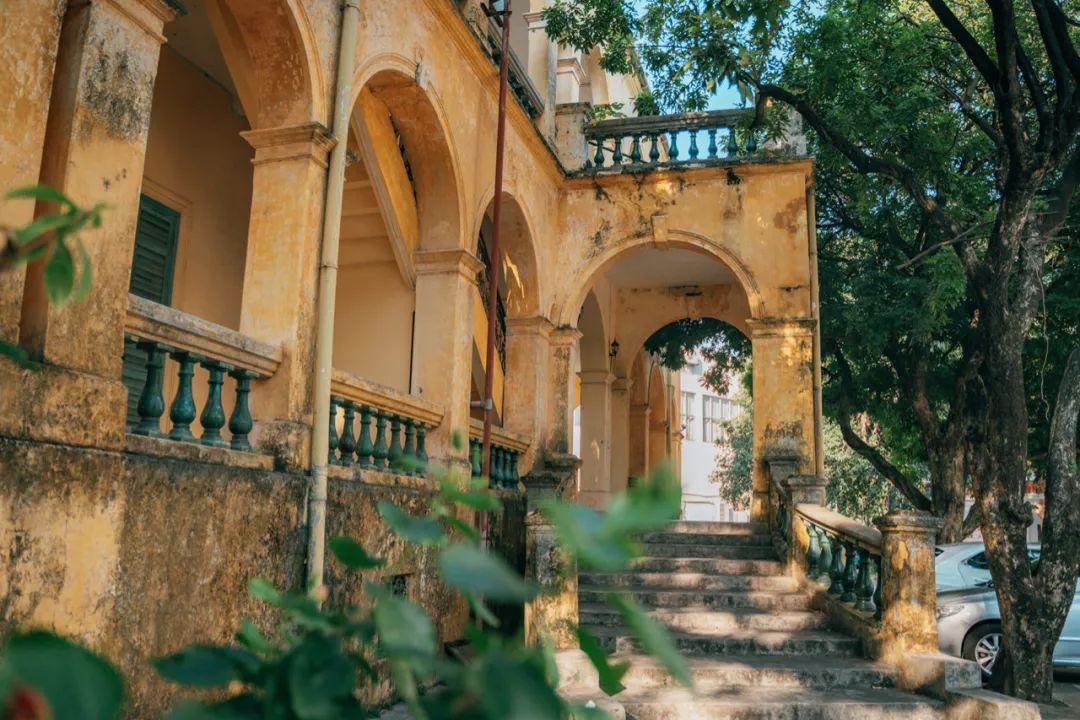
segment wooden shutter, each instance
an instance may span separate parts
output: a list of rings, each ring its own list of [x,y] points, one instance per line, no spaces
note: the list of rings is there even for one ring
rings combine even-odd
[[[179,212],[143,194],[140,202],[129,288],[131,293],[165,305],[171,304],[173,275],[180,220]],[[129,427],[138,423],[137,405],[146,378],[145,353],[131,344],[125,343],[122,371],[122,380],[128,389],[127,420]]]

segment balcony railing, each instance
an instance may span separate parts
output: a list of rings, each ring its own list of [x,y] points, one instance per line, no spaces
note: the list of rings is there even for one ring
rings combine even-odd
[[[528,439],[499,428],[492,427],[490,487],[498,487],[515,491],[519,485],[519,460],[529,447]],[[474,419],[470,423],[469,454],[471,466],[471,473],[474,478],[482,476],[482,422]]]
[[[508,85],[524,109],[534,119],[542,115],[544,111],[544,101],[529,77],[528,73],[511,48],[509,62]],[[494,63],[498,65],[501,61],[502,29],[493,18],[488,21],[486,38],[483,47]]]
[[[275,373],[281,362],[281,348],[256,341],[240,333],[135,295],[130,295],[125,326],[125,341],[139,350],[144,361],[145,378],[137,404],[138,422],[130,431],[136,434],[216,447],[229,447],[235,450],[252,451],[249,434],[253,426],[249,403],[252,380],[267,378]],[[176,371],[176,389],[167,413],[171,424],[167,434],[161,430],[161,420],[166,408],[163,389],[167,367]],[[206,395],[200,414],[193,391],[193,381],[196,365],[204,368],[208,375]],[[226,418],[223,402],[223,387],[226,377],[233,379],[234,398],[230,416]],[[191,427],[198,417],[201,433],[197,439]],[[230,436],[227,441],[221,432],[226,427]]]
[[[331,412],[329,446],[329,457],[332,464],[374,469],[422,477],[427,469],[426,435],[429,430],[442,422],[443,412],[440,406],[365,380],[340,370],[334,370],[331,388]]]
[[[736,109],[655,116],[602,120],[585,125],[587,148],[586,170],[596,171],[660,165],[682,165],[751,156],[757,153],[766,133],[761,129],[749,130],[750,111]]]

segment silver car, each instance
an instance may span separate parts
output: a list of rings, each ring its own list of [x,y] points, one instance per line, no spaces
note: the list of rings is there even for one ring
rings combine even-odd
[[[979,542],[963,542],[938,546],[935,550],[936,587],[938,592],[954,589],[973,587],[987,584],[991,581],[991,577],[983,543]],[[1029,558],[1033,562],[1038,559],[1041,546],[1033,543],[1029,548]]]
[[[995,664],[1001,645],[1001,624],[997,597],[993,588],[983,587],[947,590],[938,593],[936,614],[937,618],[940,649],[945,653],[975,661],[980,665],[985,675],[989,676]],[[1053,659],[1055,666],[1068,667],[1080,667],[1080,585],[1078,585],[1069,614],[1058,642],[1055,647]]]

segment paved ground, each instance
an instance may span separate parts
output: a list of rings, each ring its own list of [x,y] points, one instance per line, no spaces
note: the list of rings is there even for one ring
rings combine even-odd
[[[1058,671],[1055,675],[1055,686],[1054,690],[1055,704],[1041,706],[1042,715],[1044,720],[1080,720],[1080,670],[1072,670],[1070,671]]]

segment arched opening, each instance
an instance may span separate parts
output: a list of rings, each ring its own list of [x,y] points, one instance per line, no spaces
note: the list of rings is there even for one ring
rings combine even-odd
[[[494,423],[503,426],[512,401],[506,394],[515,385],[511,374],[511,364],[519,364],[522,360],[514,357],[508,338],[508,321],[531,317],[537,313],[539,305],[538,276],[533,238],[524,209],[510,193],[504,192],[502,198],[500,238],[500,256],[495,325],[496,329],[493,397],[495,408]],[[483,263],[483,270],[479,273],[473,297],[473,335],[470,401],[476,403],[484,397],[488,327],[488,285],[493,262],[491,254],[494,228],[492,200],[487,205],[476,234],[474,253]],[[482,410],[473,405],[472,418],[480,420],[483,416]]]
[[[608,493],[621,489],[668,459],[675,465],[675,473],[695,488],[710,481],[711,472],[701,472],[701,453],[694,446],[704,434],[711,438],[719,434],[720,412],[731,414],[732,399],[710,390],[708,401],[702,400],[706,389],[698,389],[692,404],[684,406],[683,383],[698,383],[684,367],[711,337],[711,322],[721,322],[746,343],[740,349],[748,353],[749,326],[753,312],[750,297],[738,272],[718,255],[693,244],[672,242],[668,247],[641,245],[600,260],[581,290],[583,297],[577,326],[581,334],[581,382],[591,364],[605,371],[589,378],[605,388],[581,393],[581,426],[582,488],[586,484],[584,470],[592,460],[586,437],[602,439],[607,450],[606,462],[594,483]],[[648,340],[673,322],[689,343],[668,357]],[[601,334],[588,326],[589,308],[598,298],[604,298],[606,333],[599,348],[596,341]],[[588,432],[586,418],[604,418]],[[701,424],[707,415],[709,427],[703,431]],[[689,517],[701,508],[689,507]]]
[[[459,235],[459,195],[447,140],[433,104],[413,78],[397,70],[381,70],[369,77],[358,93],[350,121],[348,157],[343,198],[335,321],[334,368],[402,393],[410,393],[416,306],[416,253],[421,250],[455,248]]]

